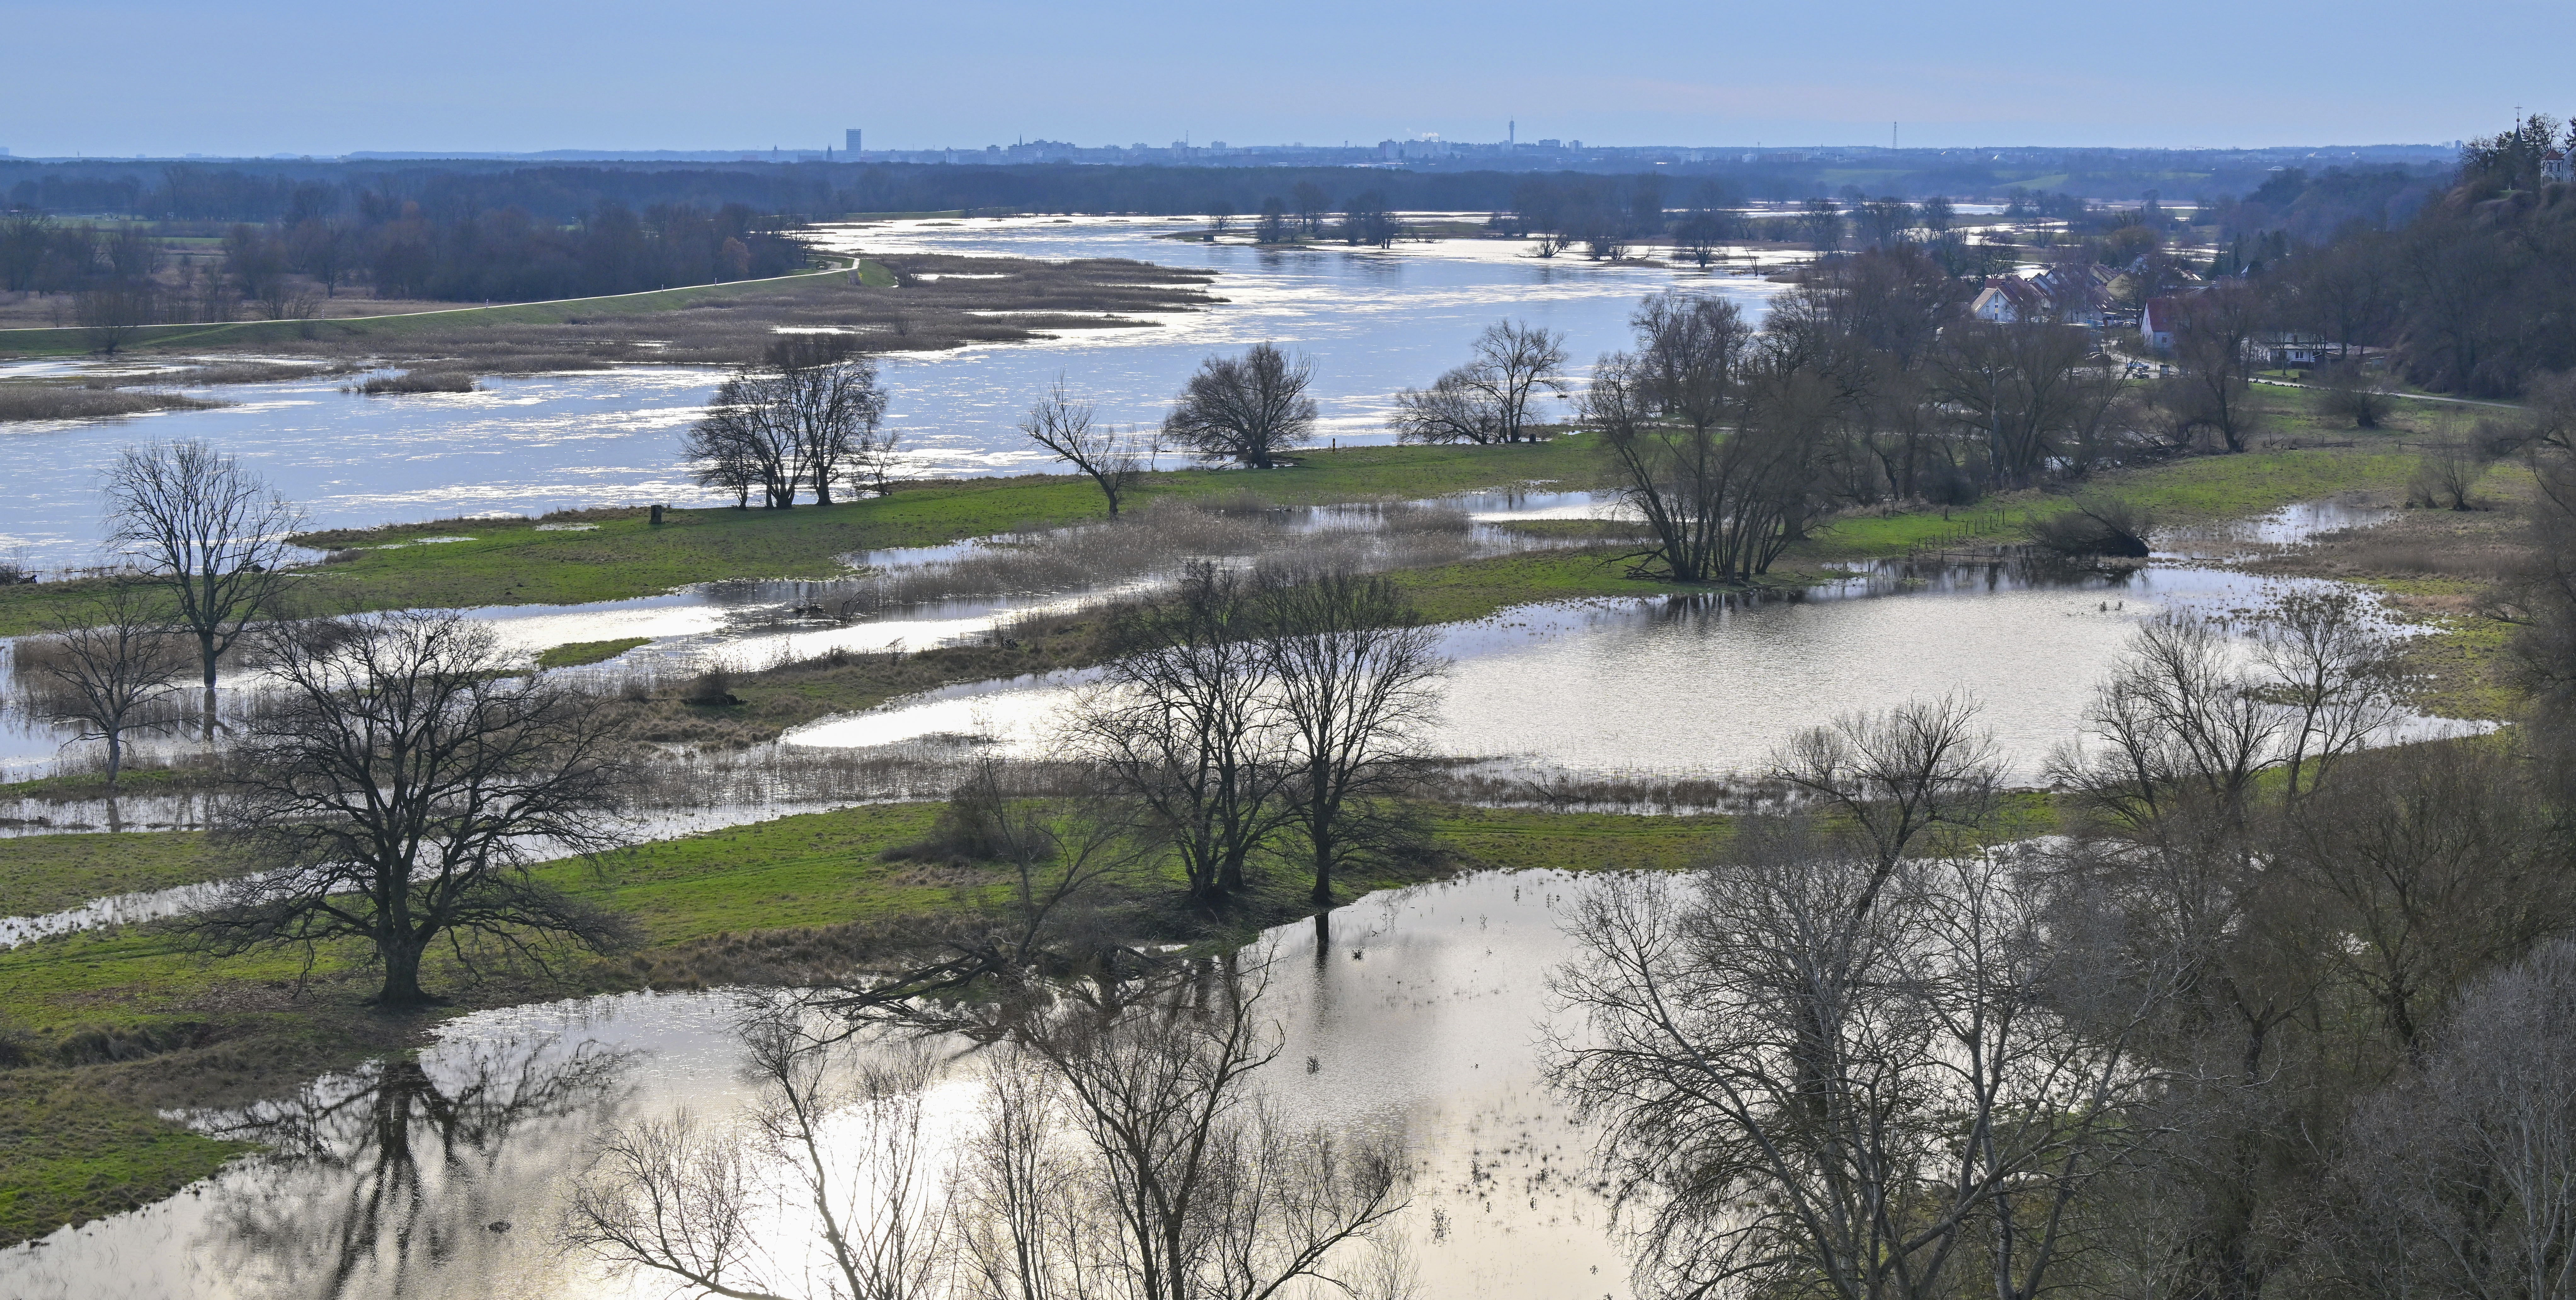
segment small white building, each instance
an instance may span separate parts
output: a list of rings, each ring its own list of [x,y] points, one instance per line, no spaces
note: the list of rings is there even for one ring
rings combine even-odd
[[[2180,308],[2179,300],[2171,298],[2158,298],[2148,301],[2140,315],[2140,334],[2143,344],[2150,349],[2160,351],[2170,350],[2174,346]]]
[[[2544,183],[2576,183],[2576,164],[2563,152],[2551,151],[2544,154],[2540,169],[2541,178]]]

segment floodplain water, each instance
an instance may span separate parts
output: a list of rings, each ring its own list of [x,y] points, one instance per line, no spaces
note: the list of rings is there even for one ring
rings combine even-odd
[[[243,1110],[192,1115],[195,1127],[266,1146],[176,1198],[0,1251],[0,1293],[22,1300],[440,1300],[512,1295],[604,1300],[668,1295],[667,1285],[610,1274],[550,1240],[574,1181],[612,1127],[690,1113],[703,1123],[729,1124],[751,1101],[730,1026],[738,1004],[726,993],[640,993],[475,1013],[445,1025],[417,1060],[381,1060]],[[1486,873],[1370,896],[1333,913],[1328,934],[1306,921],[1274,930],[1245,955],[1267,961],[1261,1012],[1276,1023],[1281,1052],[1255,1079],[1292,1122],[1403,1133],[1414,1183],[1401,1223],[1429,1297],[1626,1297],[1630,1291],[1603,1197],[1582,1178],[1589,1140],[1547,1095],[1540,1044],[1547,1026],[1580,1036],[1550,1011],[1546,975],[1575,954],[1560,922],[1590,879],[1559,872]],[[933,1088],[948,1140],[978,1121],[971,1056],[962,1055]]]
[[[888,425],[903,438],[902,472],[915,477],[1031,472],[1048,464],[1015,425],[1060,373],[1111,422],[1149,428],[1203,356],[1269,340],[1313,358],[1324,441],[1382,442],[1392,394],[1462,362],[1477,331],[1509,315],[1565,331],[1578,374],[1601,352],[1630,345],[1626,320],[1639,297],[1673,288],[1725,295],[1755,314],[1777,287],[1757,278],[1641,265],[1588,265],[1573,257],[1538,260],[1518,241],[1443,240],[1383,250],[1330,247],[1282,251],[1154,238],[1185,222],[1021,219],[960,224],[910,222],[823,228],[818,237],[835,251],[1047,258],[1115,257],[1217,271],[1214,305],[1126,328],[1070,331],[1053,340],[887,355]],[[328,528],[617,504],[720,504],[678,464],[679,439],[715,388],[712,368],[637,366],[609,371],[484,378],[479,393],[363,397],[345,376],[193,390],[237,405],[103,420],[0,425],[0,439],[21,471],[0,521],[0,551],[50,571],[98,562],[98,477],[120,448],[141,440],[203,438],[237,455]],[[0,365],[0,376],[81,373],[56,361]]]

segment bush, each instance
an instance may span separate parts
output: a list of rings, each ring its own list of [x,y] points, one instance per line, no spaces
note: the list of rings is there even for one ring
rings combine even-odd
[[[2032,520],[2025,527],[2030,540],[2043,549],[2067,557],[2111,556],[2141,558],[2150,554],[2148,538],[2154,524],[2148,513],[2123,500],[2077,502],[2072,510]]]
[[[477,391],[476,377],[472,373],[460,371],[432,371],[414,370],[395,375],[369,378],[358,387],[361,392],[369,396],[423,393],[461,393]]]
[[[2408,505],[2463,511],[2475,509],[2470,491],[2487,468],[2474,445],[2462,442],[2444,442],[2427,446],[2409,485]]]
[[[2324,415],[2352,420],[2355,428],[2377,430],[2393,409],[2394,397],[2384,379],[2348,362],[2321,372],[2317,386],[2325,392],[2319,408]]]
[[[706,669],[693,678],[684,689],[680,698],[684,704],[704,706],[728,706],[740,704],[740,700],[730,691],[730,672],[720,664]]]

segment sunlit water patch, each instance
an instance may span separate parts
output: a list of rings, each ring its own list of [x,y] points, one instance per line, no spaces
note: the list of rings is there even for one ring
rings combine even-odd
[[[478,1013],[448,1024],[416,1059],[378,1061],[252,1108],[192,1116],[197,1128],[267,1146],[178,1197],[0,1252],[0,1293],[28,1300],[188,1297],[192,1300],[530,1296],[659,1297],[667,1286],[614,1278],[550,1240],[574,1179],[611,1126],[691,1112],[703,1122],[729,1123],[751,1100],[738,1074],[729,995],[645,993]],[[1556,873],[1486,874],[1369,897],[1334,913],[1328,935],[1307,923],[1280,928],[1260,948],[1272,962],[1262,1009],[1281,1033],[1280,1056],[1255,1077],[1294,1122],[1404,1133],[1415,1177],[1410,1206],[1400,1220],[1430,1296],[1627,1296],[1626,1267],[1608,1231],[1607,1205],[1580,1177],[1589,1144],[1545,1090],[1539,1044],[1548,1016],[1546,974],[1574,954],[1559,919],[1586,881]],[[939,1083],[937,1146],[978,1120],[966,1067]]]
[[[1041,257],[1120,257],[1218,271],[1217,304],[1139,328],[1073,331],[1055,340],[886,357],[890,426],[903,437],[903,472],[920,477],[1033,472],[1050,464],[1016,429],[1023,412],[1061,374],[1112,422],[1148,428],[1204,355],[1271,340],[1313,357],[1325,441],[1381,442],[1392,395],[1461,362],[1476,332],[1508,315],[1564,331],[1578,373],[1600,352],[1629,345],[1627,318],[1639,296],[1672,288],[1722,294],[1755,310],[1778,288],[1761,280],[1633,265],[1599,266],[1529,258],[1519,245],[1481,240],[1407,244],[1392,252],[1331,247],[1283,252],[1152,239],[1156,224],[1085,221],[1067,225],[1024,222],[827,228],[824,239],[842,249]],[[677,464],[680,432],[699,415],[719,376],[710,368],[637,366],[611,371],[482,379],[482,392],[362,397],[341,376],[197,390],[237,405],[106,420],[0,428],[22,474],[0,522],[0,547],[53,571],[96,561],[99,537],[97,477],[121,447],[147,439],[204,438],[240,456],[327,527],[643,502],[721,505]]]

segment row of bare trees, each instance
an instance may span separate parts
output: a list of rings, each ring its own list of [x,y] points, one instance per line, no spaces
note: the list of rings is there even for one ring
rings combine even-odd
[[[1723,859],[1691,876],[1622,878],[1593,893],[1576,918],[1585,956],[1560,975],[1559,994],[1589,1022],[1555,1049],[1557,1082],[1602,1132],[1601,1158],[1638,1233],[1640,1290],[1665,1295],[1800,1293],[1865,1298],[2094,1292],[2205,1297],[2568,1294],[2576,1240],[2563,1171],[2576,1165],[2576,1092],[2563,1077],[2576,972],[2562,724],[2544,706],[2529,733],[2395,745],[2398,640],[2352,593],[2283,592],[2253,622],[2251,644],[2178,614],[2144,627],[2047,771],[2066,811],[2065,836],[1993,849],[2005,775],[1967,706],[1953,699],[1838,720],[1781,749],[1771,774],[1805,797],[1797,816],[1746,819]],[[2576,600],[2546,581],[2523,588],[2534,682],[2563,662]]]
[[[1417,834],[1399,797],[1420,773],[1423,733],[1437,706],[1436,683],[1446,667],[1436,639],[1389,578],[1348,573],[1245,573],[1201,561],[1191,566],[1171,594],[1121,611],[1107,634],[1115,657],[1074,716],[1068,746],[1092,763],[1129,813],[1137,833],[1178,860],[1193,901],[1212,902],[1247,889],[1247,871],[1264,853],[1282,853],[1307,868],[1315,903],[1331,907],[1335,874],[1352,863],[1403,851]]]
[[[816,505],[831,506],[836,486],[854,496],[887,492],[898,438],[881,426],[889,396],[881,385],[875,361],[859,351],[853,338],[832,334],[790,334],[769,343],[759,361],[736,367],[709,401],[708,413],[685,434],[684,452],[700,485],[733,493],[738,508],[747,508],[756,491],[765,509],[792,509],[800,492],[810,490]]]
[[[73,729],[73,740],[104,743],[107,786],[116,789],[133,736],[173,731],[190,717],[181,685],[195,675],[204,692],[193,713],[210,739],[216,726],[218,665],[260,619],[274,612],[302,512],[236,459],[199,440],[126,448],[104,478],[109,542],[133,569],[67,603],[46,619],[46,632],[17,646],[18,705],[51,724]]]

